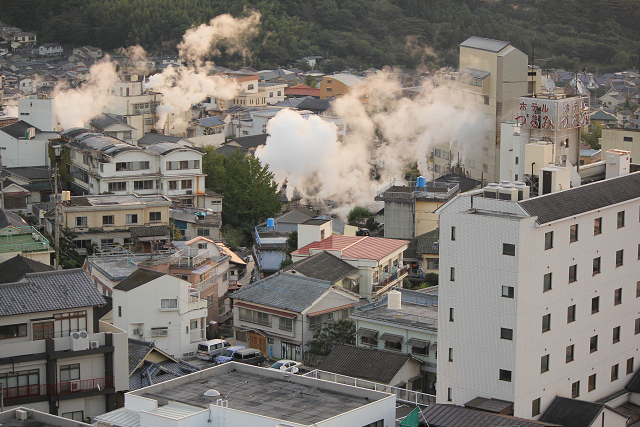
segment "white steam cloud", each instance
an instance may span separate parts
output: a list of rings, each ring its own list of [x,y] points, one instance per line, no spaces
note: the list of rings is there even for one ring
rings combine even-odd
[[[158,128],[163,128],[170,114],[174,114],[169,131],[174,134],[185,130],[189,116],[184,116],[192,105],[211,95],[226,99],[233,98],[240,89],[234,80],[223,76],[209,75],[210,63],[204,61],[209,57],[218,53],[217,44],[223,41],[229,52],[246,51],[245,43],[247,39],[257,33],[260,16],[256,11],[244,18],[234,18],[229,15],[221,15],[214,18],[208,24],[204,24],[186,31],[178,47],[181,60],[188,61],[188,65],[177,69],[169,67],[161,73],[152,76],[147,87],[162,94],[162,103],[157,109],[159,117]],[[102,113],[113,97],[112,90],[118,79],[114,64],[108,56],[90,67],[90,76],[81,87],[72,89],[59,85],[54,92],[54,104],[62,128],[82,126],[92,118]],[[122,50],[128,56],[131,63],[146,60],[146,53],[141,46],[133,46]],[[130,73],[141,73],[147,70],[144,66],[131,69]]]
[[[446,144],[453,150],[461,151],[463,158],[482,144],[490,128],[490,122],[471,95],[449,86],[430,87],[414,99],[401,97],[401,87],[390,73],[382,73],[371,80],[367,86],[357,88],[348,94],[335,100],[331,106],[335,115],[344,120],[349,130],[344,138],[339,139],[336,125],[313,115],[307,121],[298,113],[286,110],[279,112],[268,124],[267,131],[270,135],[265,146],[258,148],[256,155],[270,167],[278,183],[286,181],[289,195],[295,188],[306,201],[330,200],[341,206],[336,212],[344,216],[353,205],[371,205],[378,185],[386,185],[393,177],[403,179],[408,164],[417,162],[422,174],[428,177],[427,159],[436,144]],[[382,165],[380,181],[372,179],[372,164]]]

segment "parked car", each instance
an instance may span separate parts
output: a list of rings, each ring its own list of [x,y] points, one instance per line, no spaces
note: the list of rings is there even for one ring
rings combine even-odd
[[[298,362],[291,360],[283,359],[276,362],[268,368],[287,372],[298,373],[302,365],[302,362]]]
[[[235,351],[232,357],[232,361],[254,365],[261,366],[266,359],[264,355],[259,350],[251,348],[246,348]]]
[[[219,364],[221,364],[229,361],[232,360],[233,356],[234,356],[235,352],[240,350],[245,349],[245,347],[240,345],[236,346],[227,347],[225,350],[223,350],[222,354],[216,357],[215,362]]]
[[[214,362],[216,357],[222,354],[225,348],[229,347],[232,345],[224,340],[218,339],[214,339],[199,344],[197,350],[196,357],[203,360],[208,360]]]

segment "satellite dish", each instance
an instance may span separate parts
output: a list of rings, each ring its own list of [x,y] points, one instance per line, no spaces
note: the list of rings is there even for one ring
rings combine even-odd
[[[555,83],[551,78],[547,78],[545,82],[545,88],[546,88],[548,92],[553,92],[555,89]]]
[[[583,83],[579,80],[577,80],[577,90],[580,95],[583,95],[587,93],[587,91]]]

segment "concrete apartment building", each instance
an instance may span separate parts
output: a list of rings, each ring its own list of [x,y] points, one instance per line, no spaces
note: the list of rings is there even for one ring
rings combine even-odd
[[[473,151],[459,153],[461,159],[466,159],[465,166],[471,177],[477,179],[485,178],[489,183],[499,180],[500,166],[501,128],[499,123],[515,119],[519,112],[518,105],[519,97],[527,95],[528,58],[525,54],[512,46],[509,42],[489,39],[473,36],[460,44],[460,62],[457,80],[462,90],[473,95],[476,100],[476,106],[486,115],[492,126],[483,143]],[[443,144],[435,147],[433,160],[436,175],[447,170],[446,165],[455,164],[459,154],[448,146]]]
[[[138,135],[143,135],[150,132],[154,129],[158,119],[156,111],[157,107],[162,103],[162,93],[157,93],[145,88],[145,79],[144,75],[131,74],[124,74],[122,79],[114,83],[111,92],[108,102],[103,111],[105,113],[110,113],[124,117],[127,124],[138,130]],[[172,113],[172,115],[180,113]]]
[[[618,149],[630,151],[631,159],[631,163],[633,163],[633,158],[636,158],[636,163],[640,162],[640,129],[605,128],[602,130],[601,149],[603,153],[613,149]]]
[[[23,406],[40,411],[81,421],[85,421],[105,412],[115,410],[115,393],[128,389],[127,338],[126,332],[99,320],[100,313],[106,303],[86,274],[80,269],[28,273],[22,283],[0,284],[0,384],[2,384],[5,410]]]
[[[98,427],[126,426],[141,425],[173,427],[238,426],[272,427],[277,426],[304,427],[336,427],[353,426],[374,427],[393,426],[396,418],[396,398],[393,394],[345,385],[229,361],[224,364],[125,394],[124,408],[96,417]]]
[[[437,403],[464,404],[478,397],[503,400],[512,403],[515,416],[537,419],[557,396],[615,405],[621,404],[612,400],[636,372],[640,362],[637,351],[640,329],[637,302],[640,291],[638,277],[640,186],[640,174],[634,173],[521,201],[502,200],[487,188],[458,196],[440,208],[440,272],[438,329],[439,341]]]
[[[65,417],[61,417],[38,411],[25,407],[17,407],[0,413],[0,424],[4,427],[86,427],[90,424],[88,424]]]

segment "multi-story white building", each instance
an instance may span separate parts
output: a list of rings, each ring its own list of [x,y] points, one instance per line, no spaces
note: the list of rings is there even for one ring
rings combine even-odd
[[[150,132],[154,129],[158,119],[156,108],[162,103],[163,95],[160,93],[150,91],[145,88],[145,79],[143,75],[131,74],[127,74],[112,86],[108,104],[104,107],[103,112],[118,115],[125,117],[127,124],[132,126],[138,130],[138,135],[143,135]]]
[[[115,409],[115,393],[128,390],[128,355],[127,334],[122,330],[99,320],[101,309],[106,303],[82,269],[28,273],[21,283],[0,285],[0,382],[6,409],[22,406],[81,421]]]
[[[205,175],[202,171],[202,159],[203,153],[193,148],[170,142],[160,142],[142,148],[103,134],[98,133],[82,128],[72,128],[60,133],[61,138],[50,143],[57,155],[68,162],[69,173],[74,179],[69,185],[73,191],[84,194],[97,194],[110,193],[118,195],[135,193],[141,195],[160,194],[186,205],[209,207],[217,196],[208,196],[205,192]]]
[[[194,356],[198,344],[206,339],[207,300],[201,300],[199,290],[191,288],[190,283],[168,274],[140,268],[113,287],[113,304],[112,317],[113,325],[128,332],[130,337],[153,341],[158,348],[175,357]]]
[[[492,398],[512,402],[515,417],[535,418],[547,409],[556,396],[608,403],[608,395],[623,390],[640,362],[637,350],[640,343],[640,317],[638,313],[640,255],[638,214],[640,207],[640,174],[636,173],[519,201],[497,199],[486,189],[460,195],[440,208],[440,272],[438,329],[439,343],[437,398],[439,403],[463,404],[477,397]]]

